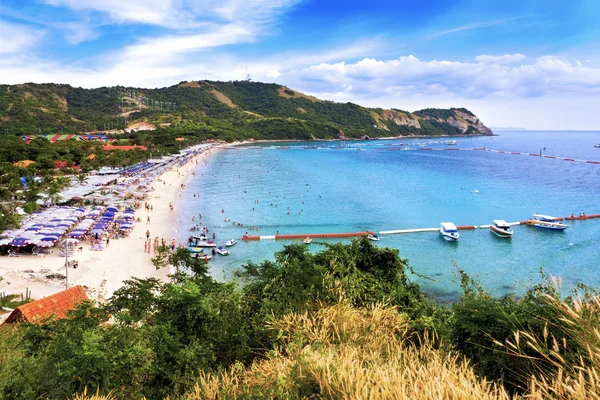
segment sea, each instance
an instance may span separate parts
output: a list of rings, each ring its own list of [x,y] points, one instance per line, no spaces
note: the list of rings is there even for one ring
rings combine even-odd
[[[227,280],[248,261],[258,263],[270,259],[292,240],[241,241],[242,235],[307,234],[433,228],[446,221],[461,225],[486,225],[497,219],[513,222],[526,220],[535,212],[562,217],[572,215],[600,213],[600,165],[538,156],[554,156],[580,160],[600,161],[600,149],[593,146],[600,141],[600,131],[498,131],[494,137],[470,137],[357,141],[268,143],[228,148],[218,152],[199,165],[177,206],[177,239],[184,244],[191,234],[190,227],[201,222],[220,246],[233,237],[238,241],[227,256],[216,255],[209,263],[211,274],[217,279]],[[550,231],[523,225],[514,227],[513,239],[498,238],[487,229],[461,231],[461,239],[455,243],[445,242],[437,232],[382,235],[376,246],[395,248],[415,272],[410,278],[440,302],[451,302],[461,295],[457,270],[463,270],[494,296],[518,296],[542,281],[542,273],[559,278],[565,295],[580,282],[593,287],[600,286],[600,219],[566,222],[571,226],[565,231]],[[310,251],[320,251],[322,239],[315,239]],[[339,241],[349,243],[351,239],[329,239],[330,244]],[[443,142],[454,139],[457,145],[448,146]]]

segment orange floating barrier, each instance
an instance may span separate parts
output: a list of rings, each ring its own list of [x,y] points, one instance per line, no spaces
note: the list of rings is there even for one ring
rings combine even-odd
[[[477,229],[477,226],[457,226],[457,229],[460,230],[470,230]]]

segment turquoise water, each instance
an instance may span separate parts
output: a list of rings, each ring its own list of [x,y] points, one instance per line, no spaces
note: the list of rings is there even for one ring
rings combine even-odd
[[[488,225],[492,219],[503,219],[510,222],[527,219],[533,212],[562,216],[581,212],[600,213],[600,165],[578,163],[527,156],[477,151],[397,151],[403,147],[416,148],[419,142],[430,148],[445,148],[443,143],[421,139],[348,143],[346,149],[303,149],[298,147],[322,145],[339,147],[339,143],[288,143],[291,149],[278,149],[279,144],[220,151],[199,168],[184,194],[178,212],[180,242],[188,239],[192,215],[204,214],[202,221],[215,235],[219,245],[232,237],[238,240],[229,257],[216,256],[210,263],[212,275],[223,280],[248,260],[259,261],[270,258],[289,241],[242,242],[239,238],[246,232],[252,235],[268,235],[294,233],[326,233],[437,227],[441,221],[451,221],[458,225]],[[581,282],[600,287],[600,275],[597,271],[600,248],[600,219],[568,222],[571,227],[564,232],[550,232],[525,226],[516,226],[513,240],[499,239],[487,230],[462,231],[459,243],[447,243],[435,232],[383,236],[377,245],[396,248],[416,271],[435,280],[418,280],[423,287],[442,301],[454,299],[459,294],[455,265],[464,270],[497,295],[520,293],[540,280],[539,268],[562,278],[566,290]],[[537,153],[545,147],[545,154],[600,161],[600,150],[592,146],[600,141],[600,132],[499,132],[500,136],[480,138],[456,138],[459,148],[485,147],[491,149]]]

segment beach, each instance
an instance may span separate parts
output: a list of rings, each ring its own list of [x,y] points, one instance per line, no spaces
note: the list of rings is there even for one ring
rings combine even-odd
[[[152,185],[155,190],[150,192],[146,201],[152,206],[152,211],[147,211],[143,206],[137,209],[134,216],[142,221],[136,223],[128,237],[110,240],[109,246],[100,251],[91,251],[89,241],[81,242],[69,261],[76,260],[79,267],[68,269],[68,286],[81,285],[87,289],[90,298],[101,301],[111,296],[113,292],[123,286],[124,281],[134,278],[157,278],[166,281],[170,272],[168,268],[157,270],[150,260],[155,255],[144,250],[147,230],[152,240],[156,237],[163,239],[169,244],[175,236],[176,228],[176,216],[183,185],[192,177],[195,170],[212,154],[217,151],[219,147],[214,147],[190,158],[187,163],[181,166],[172,166],[156,178]],[[19,257],[2,257],[0,265],[0,293],[9,294],[24,294],[27,289],[33,298],[41,298],[65,289],[65,279],[48,279],[47,276],[53,274],[65,274],[65,257],[58,256],[58,249],[54,248],[54,253],[42,256],[26,255]],[[170,203],[174,204],[171,211]]]

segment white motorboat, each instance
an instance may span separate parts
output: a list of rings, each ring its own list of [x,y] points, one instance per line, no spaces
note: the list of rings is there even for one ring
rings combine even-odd
[[[534,213],[532,217],[533,217],[533,219],[546,222],[559,222],[560,218],[552,216],[540,214],[538,213]]]
[[[369,240],[375,241],[379,241],[381,239],[377,236],[379,235],[373,234],[369,234],[368,237]]]
[[[228,250],[227,250],[222,246],[220,246],[215,249],[215,250],[217,254],[224,256],[228,256],[230,254]]]
[[[490,231],[496,235],[496,236],[504,238],[511,238],[514,232],[510,226],[506,221],[502,220],[493,220],[493,224],[491,225],[490,226]]]
[[[597,148],[600,148],[600,144],[597,144],[593,147]]]
[[[216,247],[216,243],[213,242],[215,241],[210,240],[205,236],[203,235],[199,235],[201,236],[192,236],[192,240],[189,245],[191,247]]]
[[[305,244],[310,244],[312,241],[313,240],[309,237],[308,237],[304,239],[303,242]]]
[[[539,228],[547,229],[552,230],[558,230],[563,231],[569,227],[568,225],[559,223],[557,222],[551,222],[534,219],[526,221],[527,225],[533,226]]]
[[[455,140],[448,140],[444,142],[447,145],[456,145],[457,143],[457,141]]]
[[[208,254],[199,253],[195,255],[195,258],[204,259],[202,260],[208,261],[213,258],[212,257],[212,256]]]
[[[228,247],[234,246],[237,242],[235,239],[231,239],[226,242],[225,246]]]
[[[454,223],[450,222],[442,222],[440,225],[439,234],[447,241],[458,241],[460,235],[457,228]]]

